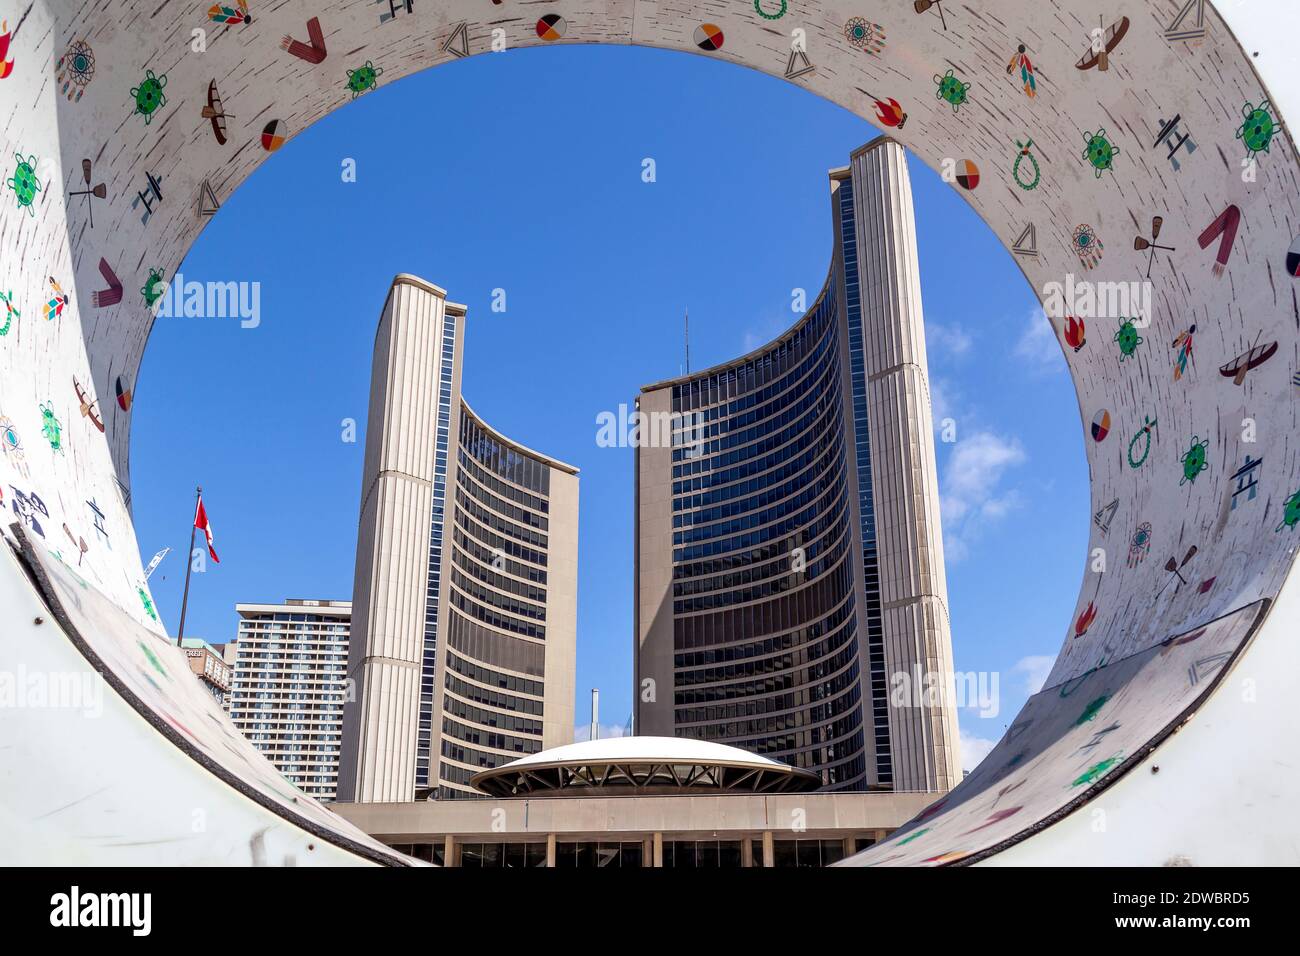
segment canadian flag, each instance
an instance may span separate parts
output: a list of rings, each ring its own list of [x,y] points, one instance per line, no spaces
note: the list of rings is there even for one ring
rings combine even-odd
[[[206,538],[207,547],[212,559],[216,563],[220,563],[219,558],[213,548],[213,536],[209,520],[200,495],[198,499],[194,524],[195,528],[204,531]]]

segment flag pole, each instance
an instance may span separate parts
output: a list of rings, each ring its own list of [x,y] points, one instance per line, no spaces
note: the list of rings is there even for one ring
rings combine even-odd
[[[192,557],[195,534],[198,504],[201,498],[201,485],[196,490],[195,518],[191,520],[191,535],[189,549],[187,553],[187,570],[183,594],[181,614],[177,638],[177,645],[179,649],[182,645],[186,614],[189,588],[193,561]]]

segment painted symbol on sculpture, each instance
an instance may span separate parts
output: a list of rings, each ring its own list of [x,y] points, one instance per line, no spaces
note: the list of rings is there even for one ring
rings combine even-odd
[[[109,539],[107,531],[103,524],[105,516],[93,498],[85,502],[90,509],[94,517],[93,521],[94,525],[94,529],[105,545],[109,547]]]
[[[42,403],[39,407],[41,412],[42,422],[42,434],[55,452],[63,451],[62,432],[62,424],[53,412],[51,404]]]
[[[869,21],[862,17],[852,17],[846,23],[844,29],[844,35],[846,39],[852,46],[869,54],[878,55],[882,52],[885,46],[886,35],[883,27],[879,24]]]
[[[147,305],[151,308],[160,300],[166,290],[166,284],[163,277],[163,272],[159,269],[150,269],[147,282],[140,290]]]
[[[1168,121],[1160,120],[1161,128],[1154,143],[1153,148],[1168,141],[1168,152],[1167,157],[1175,173],[1181,170],[1181,164],[1176,155],[1179,149],[1184,147],[1189,155],[1195,152],[1198,147],[1188,134],[1180,134],[1178,128],[1182,119],[1180,114],[1176,114],[1172,120]]]
[[[215,4],[209,8],[208,15],[211,21],[215,23],[230,25],[251,24],[252,18],[249,14],[247,0],[234,0],[234,6],[227,4]]]
[[[1100,530],[1103,536],[1108,534],[1109,528],[1118,509],[1120,499],[1116,498],[1094,514],[1094,522]]]
[[[815,67],[811,62],[805,49],[801,46],[796,45],[791,48],[784,75],[785,79],[795,79],[814,71]]]
[[[69,197],[76,196],[85,196],[85,202],[89,209],[89,225],[93,230],[93,204],[95,199],[105,199],[107,193],[106,184],[102,182],[92,187],[90,186],[93,166],[91,159],[85,157],[82,161],[83,181],[87,188],[83,190],[74,190],[69,192]]]
[[[954,113],[958,113],[961,106],[967,102],[970,83],[964,83],[954,76],[954,71],[950,69],[943,75],[936,74],[932,77],[936,85],[936,98],[943,99],[951,105]]]
[[[85,553],[88,551],[88,546],[84,539],[74,534],[65,522],[63,528],[65,534],[69,539],[73,547],[78,549],[79,555],[77,565],[80,566]]]
[[[1076,787],[1094,783],[1112,769],[1123,760],[1123,755],[1119,754],[1097,763],[1091,766],[1072,782],[1071,786]]]
[[[1114,158],[1122,152],[1108,140],[1104,126],[1095,132],[1087,131],[1082,132],[1085,145],[1082,156],[1094,169],[1096,178],[1100,178],[1104,171],[1113,171]]]
[[[463,21],[456,26],[443,44],[440,50],[458,58],[464,58],[470,56],[468,29],[468,21]]]
[[[3,450],[6,459],[18,474],[27,477],[29,470],[26,463],[26,458],[20,437],[11,419],[6,416],[0,416],[0,446]]]
[[[11,42],[11,33],[8,28],[6,20],[0,20],[0,80],[12,74],[14,67],[14,61],[9,55],[9,49]]]
[[[1179,582],[1175,589],[1175,593],[1183,586],[1188,583],[1181,573],[1181,569],[1187,565],[1198,553],[1197,545],[1192,545],[1185,554],[1180,563],[1175,557],[1171,556],[1164,565],[1165,571],[1175,576]],[[1168,578],[1157,592],[1157,598],[1174,578]]]
[[[710,23],[705,23],[696,27],[693,36],[696,47],[706,52],[715,52],[722,49],[725,41],[723,31],[717,25]]]
[[[1071,316],[1067,316],[1063,326],[1063,331],[1066,342],[1077,354],[1086,343],[1085,335],[1086,327],[1084,320]]]
[[[546,14],[538,20],[535,26],[535,30],[538,37],[543,40],[549,42],[563,38],[567,30],[567,23],[563,17],[557,14]],[[782,15],[784,12],[784,0],[782,0]]]
[[[402,12],[409,14],[413,13],[413,0],[373,0],[378,5],[387,5],[388,9],[388,13],[381,13],[379,19],[381,25],[385,23],[396,19],[397,15]]]
[[[1094,622],[1097,616],[1097,610],[1093,601],[1089,601],[1086,607],[1080,614],[1076,620],[1074,630],[1074,637],[1077,639],[1085,636],[1088,630]]]
[[[1095,414],[1091,424],[1091,434],[1094,441],[1099,443],[1105,440],[1109,433],[1111,428],[1111,417],[1108,410],[1102,409]]]
[[[132,392],[123,377],[118,376],[115,383],[115,391],[117,404],[124,412],[129,412],[132,399]]]
[[[753,0],[753,7],[760,17],[769,20],[778,20],[786,14],[788,6],[787,0],[777,0],[778,7],[773,13],[764,7],[764,0]]]
[[[1182,464],[1182,477],[1179,484],[1194,482],[1201,473],[1208,469],[1208,449],[1209,439],[1201,439],[1194,435],[1190,446],[1180,460]]]
[[[961,835],[968,835],[979,831],[1002,821],[1012,816],[1022,810],[1024,806],[1015,806],[994,812],[981,824],[965,832]]]
[[[42,186],[34,171],[38,161],[35,155],[25,157],[20,153],[15,153],[16,165],[13,175],[6,181],[6,185],[13,191],[20,208],[25,208],[30,216],[34,216],[33,203]]]
[[[1013,165],[1013,177],[1020,188],[1027,191],[1036,189],[1040,182],[1041,176],[1039,164],[1030,150],[1033,145],[1033,140],[1029,139],[1024,143],[1015,141],[1019,150]],[[1032,178],[1027,171],[1022,175],[1021,169],[1025,159],[1032,165]]]
[[[1030,221],[1012,245],[1012,253],[1036,259],[1038,255],[1037,236],[1035,224]]]
[[[43,529],[37,515],[48,518],[49,512],[42,499],[35,493],[27,494],[11,484],[11,489],[14,493],[14,498],[12,504],[12,511],[36,534],[44,538]]]
[[[198,199],[198,214],[203,217],[211,217],[219,210],[220,204],[217,198],[209,180],[204,179],[200,187]]]
[[[209,120],[213,134],[219,145],[225,145],[227,141],[226,118],[234,118],[234,114],[228,114],[224,109],[215,79],[209,81],[207,93],[207,103],[201,110],[202,118]]]
[[[1262,365],[1275,355],[1279,346],[1277,341],[1270,342],[1262,345],[1258,344],[1261,333],[1258,333],[1253,347],[1219,368],[1221,376],[1233,379],[1234,384],[1240,386],[1244,381],[1248,372]]]
[[[922,14],[934,7],[940,18],[942,27],[945,32],[947,31],[946,20],[942,6],[942,0],[914,0],[913,6],[916,14]]]
[[[1088,49],[1075,65],[1078,70],[1085,71],[1096,68],[1101,72],[1106,72],[1109,68],[1109,56],[1119,45],[1128,31],[1131,21],[1123,15],[1120,20],[1103,29],[1104,25],[1104,18],[1100,20],[1100,25],[1092,31]]]
[[[1245,494],[1245,502],[1253,501],[1257,496],[1258,481],[1254,473],[1262,464],[1262,458],[1254,459],[1248,454],[1242,467],[1231,476],[1231,480],[1236,481],[1236,487],[1231,496],[1230,510],[1235,510],[1238,506],[1238,496]]]
[[[973,160],[963,159],[956,166],[955,178],[957,183],[967,190],[972,191],[978,186],[981,178],[979,169]]]
[[[1074,755],[1086,755],[1100,745],[1108,735],[1120,729],[1121,725],[1117,721],[1107,727],[1095,732],[1088,742],[1082,745],[1074,751]]]
[[[145,188],[137,191],[137,195],[131,204],[133,209],[143,206],[145,210],[141,217],[141,224],[146,226],[153,213],[153,202],[161,202],[163,198],[161,190],[161,177],[156,177],[151,173],[147,173],[147,182]]]
[[[1128,462],[1131,468],[1136,469],[1142,465],[1149,455],[1152,443],[1152,432],[1157,429],[1158,421],[1144,415],[1144,425],[1133,437],[1130,442],[1127,453]],[[1140,455],[1135,455],[1134,451],[1140,442],[1142,446],[1142,451]]]
[[[1268,99],[1264,99],[1257,105],[1246,102],[1242,109],[1243,122],[1236,132],[1236,138],[1243,141],[1247,149],[1247,158],[1252,159],[1260,152],[1269,153],[1273,137],[1281,125],[1273,116],[1271,106]]]
[[[1144,522],[1138,526],[1131,539],[1127,559],[1127,566],[1131,569],[1136,568],[1149,554],[1153,530],[1150,522]]]
[[[1206,36],[1204,4],[1206,0],[1186,0],[1186,2],[1174,19],[1164,30],[1164,37],[1172,42],[1190,40],[1201,40]],[[1194,8],[1196,13],[1195,25],[1191,27],[1186,27],[1182,25]]]
[[[1144,340],[1138,332],[1133,320],[1129,318],[1119,318],[1119,327],[1113,338],[1121,352],[1120,362],[1134,354],[1137,348]]]
[[[365,92],[375,90],[377,86],[377,79],[384,72],[383,68],[375,67],[371,61],[367,60],[364,65],[354,70],[347,70],[347,88],[351,91],[353,99]]]
[[[1241,210],[1234,204],[1227,207],[1198,237],[1198,243],[1201,249],[1206,249],[1218,238],[1219,245],[1215,264],[1212,271],[1215,277],[1220,277],[1225,273],[1241,220]]]
[[[1105,247],[1090,224],[1081,224],[1074,229],[1072,240],[1073,247],[1083,267],[1087,270],[1095,268],[1102,258]]]
[[[74,375],[73,381],[79,404],[81,414],[88,419],[101,433],[106,430],[102,419],[96,409],[97,399],[92,399]]]
[[[1172,252],[1177,248],[1158,244],[1155,242],[1159,237],[1163,224],[1163,216],[1153,216],[1150,239],[1140,235],[1134,238],[1134,251],[1149,251],[1148,268],[1145,276],[1149,279],[1156,249]]]
[[[106,259],[101,257],[98,268],[107,284],[107,289],[92,291],[92,306],[98,308],[114,305],[121,301],[123,294],[123,286]]]
[[[69,101],[74,103],[79,101],[95,75],[95,56],[91,46],[85,39],[73,41],[56,63],[56,81],[60,91]]]
[[[156,77],[152,70],[146,70],[145,78],[139,86],[131,89],[130,94],[135,102],[135,108],[133,114],[137,113],[144,116],[146,125],[151,123],[157,110],[165,106],[167,101],[164,92],[167,81],[166,73]]]
[[[1230,652],[1222,652],[1199,659],[1190,665],[1188,671],[1189,684],[1194,687],[1201,682],[1207,674],[1216,672],[1220,669],[1219,665],[1227,661],[1232,656]]]
[[[1088,703],[1076,720],[1074,726],[1080,726],[1085,723],[1093,721],[1110,698],[1110,694],[1103,694]]]
[[[0,337],[7,336],[10,330],[13,320],[20,317],[21,313],[13,304],[13,293],[11,289],[9,292],[0,292],[0,301],[5,305],[5,320],[2,327],[0,325]]]
[[[1034,68],[1026,52],[1026,47],[1023,43],[1018,45],[1016,53],[1011,57],[1006,69],[1007,74],[1011,75],[1018,69],[1020,74],[1020,78],[1024,92],[1030,98],[1034,98],[1036,94],[1036,78]]]
[[[309,38],[309,42],[303,42],[285,34],[280,41],[280,48],[296,57],[312,64],[320,64],[327,56],[327,50],[322,28],[318,17],[312,17],[306,23],[306,28]]]
[[[902,108],[898,101],[892,98],[879,98],[859,87],[860,92],[872,99],[877,120],[884,125],[892,128],[903,129],[908,115]]]
[[[1284,503],[1283,517],[1281,523],[1275,528],[1275,532],[1280,532],[1284,527],[1288,529],[1294,528],[1300,521],[1300,490],[1296,490]]]
[[[1194,369],[1195,365],[1193,349],[1193,342],[1194,336],[1197,331],[1197,325],[1194,323],[1176,337],[1171,347],[1177,351],[1173,369],[1173,381],[1179,381],[1186,372],[1189,365]]]
[[[45,309],[45,317],[48,322],[61,316],[71,299],[62,289],[60,284],[51,276],[48,280],[51,290],[51,298],[47,301]]]
[[[141,600],[144,610],[155,622],[159,620],[153,604],[147,592],[141,587],[137,587],[137,592]],[[147,647],[140,643],[141,647],[151,659],[152,663],[161,670],[161,664]]]
[[[273,152],[279,149],[287,139],[287,125],[281,120],[276,119],[267,123],[261,134],[260,141],[263,148],[268,152]]]
[[[913,841],[930,832],[930,828],[921,828],[903,838],[897,840],[894,845],[897,846],[903,846]]]

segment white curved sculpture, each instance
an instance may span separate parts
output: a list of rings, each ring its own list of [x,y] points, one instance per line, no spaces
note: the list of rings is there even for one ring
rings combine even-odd
[[[633,43],[698,53],[782,76],[875,122],[935,168],[952,172],[967,199],[1012,252],[1048,306],[1079,394],[1096,513],[1077,607],[1046,689],[1030,701],[1001,744],[958,789],[857,863],[968,863],[1015,845],[1020,858],[1085,859],[1099,845],[1068,834],[1079,808],[1113,789],[1117,807],[1142,801],[1136,769],[1182,741],[1163,742],[1175,727],[1224,703],[1223,675],[1262,655],[1295,673],[1293,598],[1283,593],[1300,533],[1300,469],[1296,444],[1300,334],[1297,160],[1276,101],[1215,9],[1178,0],[1133,0],[1106,19],[1090,0],[871,5],[850,0],[582,0],[548,4],[459,0],[405,5],[316,0],[242,6],[121,0],[106,18],[99,4],[3,0],[0,60],[6,190],[0,197],[0,490],[23,552],[0,560],[0,672],[33,676],[99,671],[100,717],[71,708],[21,707],[0,723],[0,743],[22,758],[0,764],[0,827],[14,861],[145,862],[144,839],[168,843],[168,862],[402,861],[287,786],[193,687],[153,610],[130,521],[128,452],[131,394],[153,318],[151,305],[212,211],[284,140],[357,96],[428,66],[505,47],[577,42]],[[1207,821],[1166,811],[1136,862],[1161,863]],[[1197,862],[1233,862],[1233,845],[1268,859],[1267,840],[1249,831],[1218,842],[1196,838]],[[1270,815],[1300,794],[1296,775],[1267,777],[1252,798]],[[1294,722],[1282,684],[1250,714],[1282,735]],[[1236,717],[1228,710],[1201,739],[1231,761]],[[1150,274],[1150,302],[1119,297]]]

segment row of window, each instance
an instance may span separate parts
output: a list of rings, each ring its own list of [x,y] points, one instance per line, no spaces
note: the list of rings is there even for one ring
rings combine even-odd
[[[471,456],[490,471],[507,480],[544,496],[549,496],[550,467],[546,464],[502,443],[485,431],[477,420],[464,412],[468,409],[462,408],[460,444]]]

